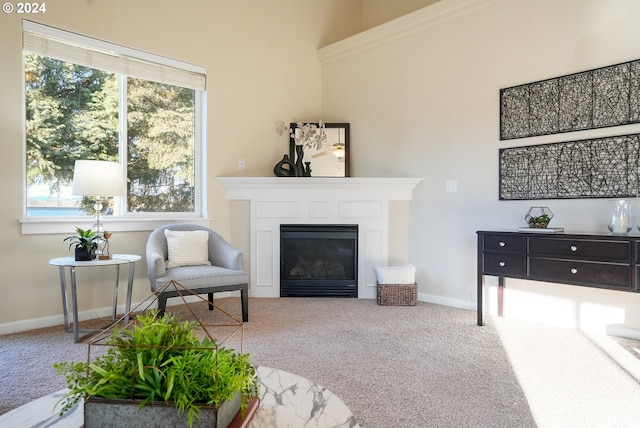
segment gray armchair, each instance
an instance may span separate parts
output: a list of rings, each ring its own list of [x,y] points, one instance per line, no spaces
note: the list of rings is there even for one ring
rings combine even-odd
[[[220,235],[205,227],[192,224],[172,224],[156,228],[149,236],[146,245],[146,253],[148,273],[152,292],[158,295],[158,308],[161,313],[165,312],[167,299],[181,295],[172,287],[167,287],[163,293],[159,291],[162,287],[172,280],[197,293],[208,295],[209,309],[213,311],[213,294],[219,292],[240,290],[241,294],[242,314],[242,322],[248,322],[248,274],[242,270],[243,256],[241,252],[230,245]],[[208,243],[208,249],[210,265],[183,266],[167,268],[168,248],[165,233],[166,229],[174,231],[206,230],[209,234]]]

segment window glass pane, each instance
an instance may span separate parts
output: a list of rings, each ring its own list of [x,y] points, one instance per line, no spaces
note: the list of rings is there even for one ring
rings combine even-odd
[[[93,201],[71,195],[71,185],[75,160],[82,159],[118,160],[118,77],[111,73],[25,52],[26,140],[27,216],[61,216],[93,214]]]
[[[127,83],[127,99],[128,187],[127,205],[129,212],[195,212],[195,177],[194,162],[195,150],[194,146],[195,126],[195,90],[133,78],[128,78]]]
[[[149,213],[166,213],[196,216],[202,213],[200,168],[194,159],[202,150],[204,130],[201,118],[206,77],[204,68],[23,20],[23,45],[26,89],[27,217],[93,215],[93,198],[81,198],[71,193],[74,163],[78,159],[120,161],[126,170],[127,182],[126,197],[116,198],[107,203],[102,213],[122,216]]]

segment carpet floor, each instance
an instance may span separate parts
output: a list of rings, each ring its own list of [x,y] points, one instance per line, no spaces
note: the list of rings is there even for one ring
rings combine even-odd
[[[291,298],[267,299],[251,298],[249,322],[245,324],[244,351],[250,354],[253,364],[284,370],[309,379],[327,388],[343,400],[363,428],[414,427],[633,427],[640,421],[640,407],[636,404],[640,393],[640,360],[631,354],[638,344],[633,341],[619,342],[606,336],[590,336],[577,331],[490,316],[485,327],[477,327],[475,312],[420,302],[414,307],[378,306],[374,300],[329,298]],[[71,336],[59,326],[0,337],[0,414],[65,387],[64,381],[52,369],[53,362],[86,360],[87,343],[74,344]],[[205,304],[192,305],[201,319],[216,322],[224,321],[222,311],[208,311]],[[216,300],[217,305],[240,318],[240,302],[236,297]],[[240,347],[240,336],[233,336],[227,346]],[[180,305],[169,310],[181,311]]]

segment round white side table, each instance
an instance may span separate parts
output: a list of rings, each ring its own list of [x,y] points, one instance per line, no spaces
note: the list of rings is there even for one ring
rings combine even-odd
[[[112,319],[114,322],[116,316],[120,266],[128,264],[129,270],[126,300],[125,313],[129,313],[131,304],[131,298],[135,268],[135,263],[141,259],[141,255],[125,254],[113,254],[112,259],[106,260],[76,261],[74,257],[60,257],[49,260],[49,264],[59,268],[60,282],[63,310],[65,330],[70,332],[70,324],[67,297],[65,268],[69,269],[70,276],[71,296],[71,304],[73,328],[74,342],[78,342],[99,331],[101,329],[83,330],[79,328],[78,323],[77,289],[76,278],[76,268],[88,268],[108,266],[116,266],[116,272],[113,299],[113,310]],[[81,336],[80,333],[87,333]]]

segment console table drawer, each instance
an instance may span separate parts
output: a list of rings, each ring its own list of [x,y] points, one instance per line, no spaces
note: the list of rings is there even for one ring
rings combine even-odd
[[[500,253],[485,253],[483,258],[484,260],[483,272],[490,275],[503,276],[523,276],[525,272],[524,265],[524,257],[522,254]]]
[[[547,279],[551,282],[565,282],[571,284],[586,285],[590,285],[601,288],[610,288],[630,290],[630,268],[628,265],[604,263],[595,263],[583,261],[567,260],[559,260],[540,258],[529,258],[529,278],[534,279],[543,280]]]
[[[505,235],[495,234],[486,234],[483,241],[485,250],[504,251],[523,251],[524,249],[523,238],[520,236]]]
[[[543,255],[582,259],[583,260],[608,261],[616,261],[629,262],[631,250],[631,244],[627,241],[610,241],[602,240],[600,241],[535,237],[529,239],[529,254],[532,256],[538,256]]]

